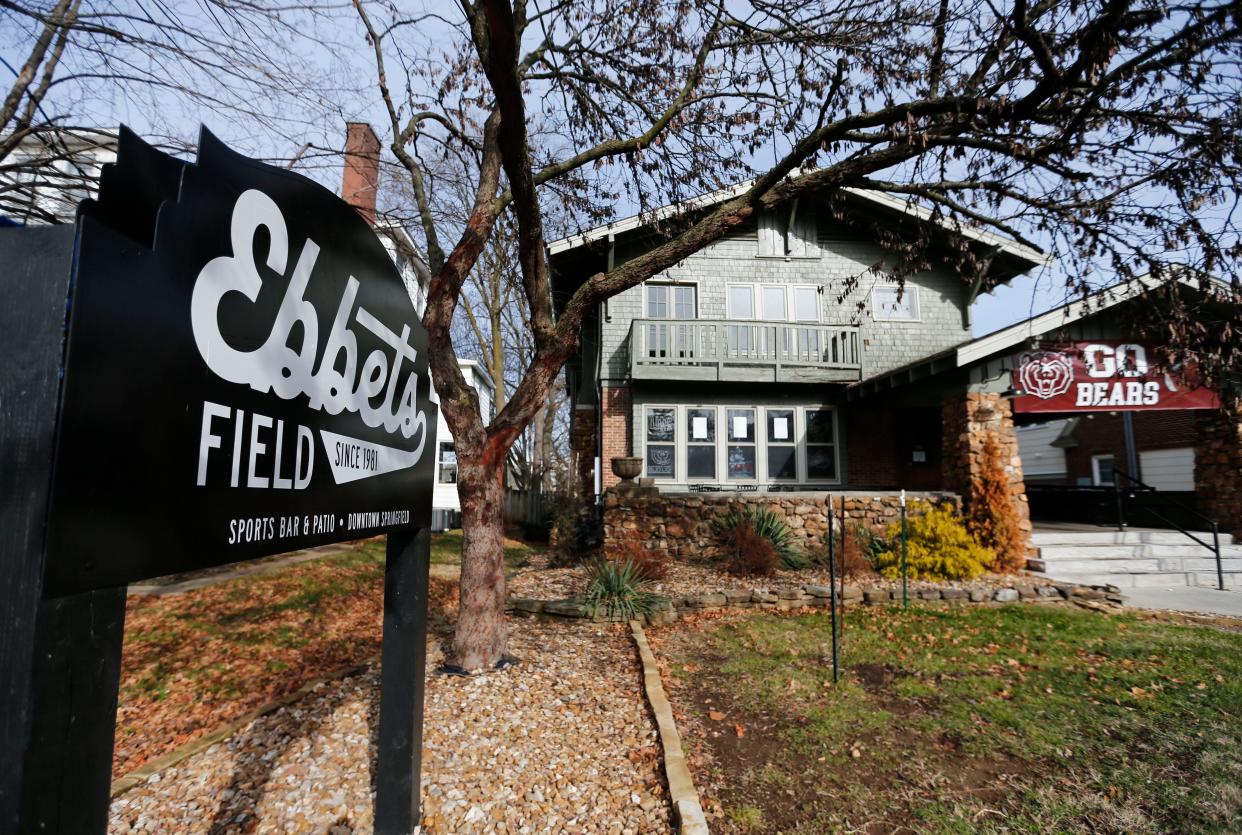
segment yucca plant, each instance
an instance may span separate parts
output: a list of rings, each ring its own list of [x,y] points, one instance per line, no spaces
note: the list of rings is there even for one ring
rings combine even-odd
[[[649,582],[644,576],[640,567],[632,559],[616,560],[598,559],[588,568],[590,580],[583,601],[592,616],[603,614],[609,617],[629,620],[651,613],[661,597],[647,588]]]
[[[734,528],[743,523],[750,523],[757,535],[769,541],[778,555],[782,568],[795,570],[807,567],[808,561],[798,544],[793,530],[781,516],[769,508],[753,505],[748,505],[740,510],[731,512],[722,517],[716,524],[718,535],[725,536]]]

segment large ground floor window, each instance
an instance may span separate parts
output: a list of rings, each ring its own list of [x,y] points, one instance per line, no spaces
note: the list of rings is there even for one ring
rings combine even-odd
[[[832,484],[840,482],[836,413],[832,407],[817,405],[772,406],[651,404],[643,406],[641,443],[644,449],[645,475],[664,482],[728,484]]]

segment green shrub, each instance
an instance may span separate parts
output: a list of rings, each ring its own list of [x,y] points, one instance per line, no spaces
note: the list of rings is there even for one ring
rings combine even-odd
[[[640,569],[632,560],[608,560],[598,559],[589,566],[589,582],[584,597],[584,605],[593,616],[603,614],[610,617],[628,620],[651,613],[659,596],[647,589],[649,581],[644,578]]]
[[[747,518],[727,529],[722,535],[722,547],[725,553],[727,572],[740,576],[771,576],[781,561],[770,539],[758,534],[753,523]]]
[[[727,539],[731,530],[744,523],[748,523],[757,535],[769,541],[778,557],[781,566],[788,569],[800,569],[807,566],[808,560],[798,546],[794,532],[781,516],[771,509],[756,505],[746,505],[742,509],[728,513],[716,523],[716,530],[721,546],[728,550]]]
[[[933,580],[967,580],[982,575],[995,558],[994,552],[978,544],[969,532],[960,516],[951,507],[933,507],[925,503],[913,503],[910,508],[907,526],[907,576],[912,579]],[[901,526],[899,521],[889,525],[886,531],[888,548],[878,555],[877,567],[884,576],[895,580],[901,576]]]

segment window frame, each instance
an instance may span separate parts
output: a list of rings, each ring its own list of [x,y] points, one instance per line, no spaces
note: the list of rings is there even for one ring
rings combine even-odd
[[[437,446],[436,472],[437,484],[449,484],[456,485],[458,482],[458,474],[459,470],[455,448],[455,442],[451,441],[440,441]],[[447,465],[443,457],[446,449],[453,451],[453,461],[451,465]],[[445,470],[447,466],[451,466],[453,471],[453,477],[451,481],[445,479]]]
[[[657,481],[676,483],[677,478],[681,444],[679,442],[678,426],[679,411],[683,408],[678,404],[644,404],[642,411],[643,464],[642,469],[644,477],[650,477]],[[671,446],[673,453],[671,475],[653,475],[648,472],[648,462],[652,443],[648,440],[649,422],[649,414],[654,411],[671,411],[673,414],[672,441],[656,441],[654,445],[661,447]]]
[[[761,470],[760,449],[760,413],[764,407],[752,405],[727,405],[722,407],[726,418],[724,437],[722,446],[724,459],[723,478],[718,479],[719,483],[726,484],[732,483],[753,484],[762,483],[759,474]],[[729,471],[729,448],[734,447],[749,447],[753,454],[754,475],[748,477],[732,477]],[[749,411],[753,419],[752,426],[752,440],[735,441],[731,439],[733,411]]]
[[[751,282],[728,282],[726,286],[726,319],[751,322],[759,321],[754,314],[758,312],[757,301],[756,283]],[[751,308],[751,315],[745,317],[735,311],[732,292],[734,288],[746,288],[750,294]]]
[[[802,481],[815,484],[840,484],[842,479],[840,461],[841,446],[839,430],[838,410],[833,405],[811,405],[801,407],[803,436],[799,445],[803,460],[801,473],[804,477]],[[814,478],[810,476],[809,467],[809,446],[831,446],[833,451],[833,464],[834,476],[830,478]],[[809,438],[809,415],[814,412],[830,411],[831,416],[832,436],[833,440],[831,444],[819,442],[812,443]]]
[[[1092,486],[1099,487],[1115,487],[1117,483],[1116,472],[1116,455],[1112,453],[1105,453],[1103,454],[1096,454],[1091,456],[1092,476]],[[1106,459],[1112,461],[1112,465],[1113,477],[1111,481],[1105,482],[1101,479],[1100,472],[1100,463]]]
[[[686,322],[693,321],[699,318],[700,312],[698,282],[690,281],[649,281],[643,283],[642,309],[644,313],[640,318],[671,322]],[[689,290],[691,294],[693,310],[693,315],[687,319],[681,319],[674,316],[676,309],[676,290],[683,288]],[[650,291],[657,288],[666,290],[668,294],[666,301],[667,315],[662,317],[650,314]]]
[[[718,483],[720,479],[720,440],[719,435],[720,423],[719,419],[720,407],[713,405],[687,405],[679,406],[684,418],[685,430],[685,441],[680,450],[684,450],[686,483],[695,483],[699,480],[705,480],[709,483]],[[690,447],[711,448],[712,452],[713,476],[694,475],[690,471]],[[691,412],[712,412],[711,441],[697,441],[693,439]]]
[[[757,286],[760,305],[759,311],[761,318],[757,321],[789,321],[790,310],[789,285],[772,283],[762,283]],[[783,316],[779,318],[767,317],[764,297],[766,292],[773,290],[780,291]]]
[[[907,296],[912,300],[914,316],[909,318],[894,316],[891,311],[882,315],[883,309],[876,297],[877,292],[891,290],[895,292],[897,288],[895,286],[886,284],[873,286],[871,292],[872,318],[879,322],[904,323],[921,323],[923,320],[919,285],[913,284],[907,281],[902,291],[903,300]]]
[[[810,325],[823,323],[824,314],[820,296],[820,285],[812,284],[789,284],[789,322],[796,324]],[[814,320],[797,319],[796,304],[797,290],[810,290],[814,297],[814,307],[816,316]]]
[[[803,472],[803,464],[801,460],[801,449],[803,445],[797,432],[798,414],[798,406],[764,406],[763,411],[763,425],[764,439],[763,448],[765,477],[768,483],[798,483]],[[773,446],[784,448],[791,448],[793,452],[794,474],[792,478],[781,478],[771,475],[771,458],[768,451]],[[784,412],[790,414],[788,432],[790,438],[786,441],[773,441],[769,435],[769,423],[773,412]]]

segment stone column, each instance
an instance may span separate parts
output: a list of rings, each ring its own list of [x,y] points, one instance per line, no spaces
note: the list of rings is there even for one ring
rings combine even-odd
[[[570,436],[571,450],[571,466],[577,488],[588,505],[593,505],[595,500],[595,460],[598,447],[598,420],[596,408],[592,406],[585,408],[578,408],[573,411]]]
[[[1028,543],[1031,526],[1028,500],[1025,489],[1024,476],[1013,421],[1010,400],[998,394],[970,392],[946,395],[942,402],[942,418],[943,424],[941,465],[943,489],[961,494],[964,510],[968,510],[982,471],[984,441],[990,433],[999,443],[1004,470],[1008,478],[1010,495],[1019,519],[1019,527]]]
[[[1218,523],[1222,532],[1232,533],[1236,537],[1242,537],[1242,403],[1228,411],[1218,410],[1199,410],[1196,416],[1195,487],[1199,511]]]

